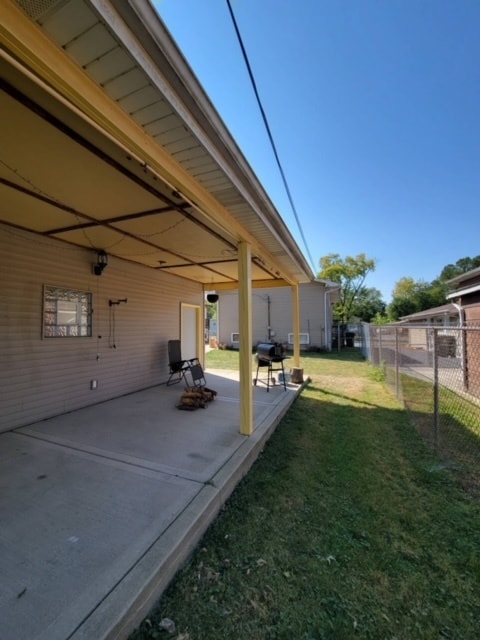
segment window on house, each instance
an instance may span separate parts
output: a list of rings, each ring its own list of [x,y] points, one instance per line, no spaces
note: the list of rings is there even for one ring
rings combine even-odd
[[[43,338],[69,337],[88,337],[92,335],[92,294],[87,292],[44,285],[43,314]]]
[[[299,344],[302,345],[308,345],[310,342],[310,338],[309,333],[299,333]],[[288,333],[288,344],[291,344],[290,345],[294,343],[294,333]]]

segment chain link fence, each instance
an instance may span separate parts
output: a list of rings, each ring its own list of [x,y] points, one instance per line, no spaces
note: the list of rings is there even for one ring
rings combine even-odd
[[[466,489],[480,497],[480,326],[459,328],[421,325],[387,325],[383,326],[364,324],[362,328],[362,349],[366,358],[373,364],[383,369],[386,381],[409,412],[415,426],[425,441],[433,447],[443,464],[458,474],[459,479]]]

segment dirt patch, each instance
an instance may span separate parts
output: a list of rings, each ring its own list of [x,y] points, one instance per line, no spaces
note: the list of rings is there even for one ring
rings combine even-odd
[[[339,376],[325,375],[316,375],[312,377],[312,386],[322,390],[356,396],[362,394],[365,389],[366,380],[361,378],[347,378]]]

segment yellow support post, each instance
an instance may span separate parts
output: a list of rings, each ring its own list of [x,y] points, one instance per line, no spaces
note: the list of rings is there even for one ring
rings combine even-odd
[[[296,284],[292,286],[293,328],[294,337],[293,366],[295,368],[300,368],[300,344],[299,340],[300,324],[299,292],[299,286]]]
[[[252,362],[252,301],[251,264],[251,246],[246,242],[240,242],[238,246],[239,313],[239,322],[240,346],[239,357],[240,379],[240,434],[250,436],[253,432],[253,396],[252,381],[253,377]]]

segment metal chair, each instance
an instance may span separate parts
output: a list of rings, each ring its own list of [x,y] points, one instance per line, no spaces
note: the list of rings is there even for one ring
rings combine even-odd
[[[204,386],[206,383],[204,376],[203,369],[198,358],[182,359],[181,352],[181,340],[168,340],[168,353],[170,374],[167,383],[168,386],[178,383],[184,380],[186,386]],[[190,373],[191,384],[187,377],[187,373]]]
[[[189,367],[189,371],[192,381],[192,385],[195,387],[202,387],[206,386],[206,381],[204,375],[203,369],[198,360],[197,362]]]

